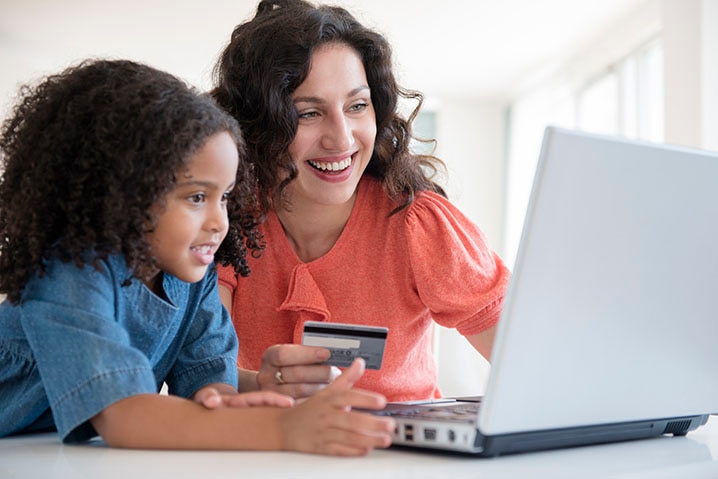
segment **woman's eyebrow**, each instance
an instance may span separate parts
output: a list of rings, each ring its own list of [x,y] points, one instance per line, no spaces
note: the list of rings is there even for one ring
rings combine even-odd
[[[317,103],[321,104],[325,102],[323,99],[315,96],[301,96],[293,98],[293,103]],[[351,97],[356,95],[366,90],[370,90],[367,85],[363,85],[350,91],[347,95],[347,97]]]

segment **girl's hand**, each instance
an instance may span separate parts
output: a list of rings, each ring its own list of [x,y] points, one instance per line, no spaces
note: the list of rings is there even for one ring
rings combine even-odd
[[[283,449],[314,453],[349,456],[358,456],[366,454],[376,447],[388,447],[391,442],[391,434],[395,427],[394,419],[351,410],[352,408],[381,409],[387,404],[385,397],[377,393],[352,388],[353,384],[363,375],[365,365],[363,359],[357,359],[338,379],[321,391],[297,405],[282,412],[281,424],[283,441]]]
[[[263,390],[274,391],[297,398],[308,397],[320,391],[333,382],[342,372],[336,367],[318,363],[328,360],[330,355],[329,349],[291,344],[269,346],[262,356],[262,362],[256,378],[259,389]]]
[[[207,386],[197,391],[193,397],[193,400],[208,409],[217,409],[225,407],[231,408],[252,407],[266,406],[287,408],[294,405],[294,398],[271,391],[260,391],[244,393],[231,392],[221,392],[217,387],[211,386]]]

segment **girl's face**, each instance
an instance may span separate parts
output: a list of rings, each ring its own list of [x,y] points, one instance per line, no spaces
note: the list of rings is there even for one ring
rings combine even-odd
[[[294,206],[307,202],[320,205],[332,205],[343,204],[352,199],[359,181],[371,158],[376,134],[376,121],[365,71],[360,57],[357,52],[346,44],[332,43],[319,47],[313,54],[308,76],[292,95],[299,118],[297,132],[289,148],[289,152],[298,170],[297,178],[288,185],[289,198]]]
[[[148,237],[152,253],[156,259],[159,269],[189,283],[197,282],[203,278],[228,230],[227,197],[234,186],[238,163],[238,155],[236,145],[230,134],[223,132],[212,136],[190,160],[187,168],[177,172],[177,185],[166,195],[164,208],[159,205],[152,207],[157,219],[156,228]],[[157,293],[161,278],[159,273],[147,285]]]

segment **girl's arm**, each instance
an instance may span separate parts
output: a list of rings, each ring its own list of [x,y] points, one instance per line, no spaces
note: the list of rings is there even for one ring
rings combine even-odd
[[[287,450],[338,455],[364,455],[376,447],[387,447],[390,443],[394,420],[350,410],[354,408],[379,409],[385,405],[384,397],[376,393],[351,389],[354,382],[360,378],[364,369],[363,361],[358,360],[336,381],[325,389],[297,406],[286,408],[259,407],[253,408],[228,408],[208,409],[193,401],[172,396],[150,395],[136,395],[121,400],[106,408],[91,420],[95,429],[111,447],[154,449],[192,449]]]

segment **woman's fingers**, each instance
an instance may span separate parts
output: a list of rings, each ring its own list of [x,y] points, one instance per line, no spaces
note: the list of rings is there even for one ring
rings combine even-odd
[[[309,397],[321,390],[336,379],[340,373],[339,369],[322,363],[329,358],[330,353],[327,349],[290,344],[273,345],[264,352],[261,365],[257,375],[257,382],[261,390],[273,390],[297,398]]]

